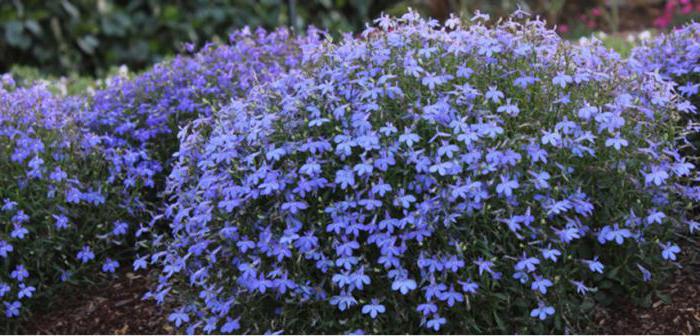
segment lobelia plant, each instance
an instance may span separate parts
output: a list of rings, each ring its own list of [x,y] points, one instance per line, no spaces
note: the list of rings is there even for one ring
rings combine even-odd
[[[0,295],[8,318],[18,317],[22,309],[22,300],[33,296],[34,290],[49,295],[56,281],[66,281],[73,272],[76,280],[93,279],[85,270],[100,270],[105,273],[114,273],[142,247],[158,217],[153,214],[161,210],[162,172],[170,166],[170,158],[179,146],[176,136],[179,126],[200,115],[210,115],[212,109],[228,103],[230,99],[245,96],[247,90],[257,84],[274,79],[287,68],[299,66],[302,48],[316,44],[320,35],[312,28],[306,36],[293,37],[285,28],[269,33],[261,29],[254,32],[244,29],[231,35],[229,45],[209,45],[190,56],[179,56],[131,79],[123,74],[107,80],[103,88],[86,97],[66,97],[52,94],[46,85],[27,88],[17,88],[9,74],[3,77],[3,88],[0,94],[0,135],[8,141],[0,153],[0,167],[4,168],[0,181],[0,217],[4,229],[0,237],[0,260],[6,273],[0,277]],[[82,266],[99,263],[95,269]]]
[[[467,22],[452,17],[443,25],[410,12],[399,18],[381,17],[359,37],[347,35],[340,41],[304,46],[301,65],[248,90],[248,94],[200,115],[180,132],[180,146],[165,189],[172,200],[163,215],[170,221],[171,232],[154,236],[155,253],[135,261],[139,268],[152,264],[161,271],[158,287],[146,295],[161,303],[171,298],[180,304],[169,315],[170,322],[189,333],[282,331],[296,333],[372,332],[377,333],[514,333],[577,330],[597,300],[603,302],[622,288],[631,293],[658,279],[674,264],[680,249],[674,239],[679,229],[697,231],[698,225],[686,212],[700,197],[700,188],[691,184],[699,174],[675,147],[682,133],[675,120],[686,104],[673,94],[671,84],[645,71],[635,72],[615,53],[596,43],[580,47],[563,40],[537,20],[520,11],[487,27],[487,17],[479,13]]]
[[[131,244],[129,233],[133,231],[129,224],[138,212],[137,204],[128,202],[131,196],[107,183],[108,163],[102,155],[102,138],[82,128],[76,121],[85,109],[85,99],[54,95],[43,85],[26,88],[16,87],[11,76],[3,75],[0,84],[0,196],[0,296],[4,330],[12,330],[16,318],[35,303],[34,297],[46,298],[55,289],[54,285],[67,281],[81,281],[86,275],[100,271],[111,273],[115,269],[102,266],[115,263],[109,257],[117,259],[123,254],[123,246]]]

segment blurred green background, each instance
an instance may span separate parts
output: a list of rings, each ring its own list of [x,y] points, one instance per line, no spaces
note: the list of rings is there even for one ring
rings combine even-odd
[[[411,6],[425,15],[444,20],[450,13],[469,14],[478,9],[495,17],[506,15],[520,7],[545,18],[551,23],[557,23],[561,34],[571,37],[586,36],[597,30],[615,33],[621,30],[639,30],[648,27],[661,26],[655,21],[670,15],[671,19],[661,22],[668,26],[696,17],[700,7],[695,0],[610,0],[588,1],[560,0],[493,0],[487,1],[465,0],[130,0],[0,0],[0,73],[11,71],[30,74],[70,76],[75,74],[102,77],[119,65],[125,64],[132,70],[139,70],[180,51],[184,43],[191,42],[200,46],[206,41],[225,40],[231,30],[245,26],[272,28],[279,26],[291,26],[298,30],[312,24],[336,35],[346,31],[359,31],[364,28],[364,24],[382,13],[399,14]]]

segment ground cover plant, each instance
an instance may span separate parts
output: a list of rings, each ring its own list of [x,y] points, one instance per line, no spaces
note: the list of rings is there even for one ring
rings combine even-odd
[[[173,199],[165,212],[173,232],[157,240],[160,250],[143,262],[160,266],[160,285],[148,295],[161,303],[169,298],[182,303],[168,316],[171,323],[187,332],[413,332],[561,332],[578,330],[596,301],[606,301],[616,293],[642,293],[646,283],[656,281],[675,260],[681,248],[673,241],[678,229],[694,231],[698,224],[686,212],[698,199],[697,172],[675,147],[683,132],[675,120],[688,103],[672,93],[673,84],[649,73],[631,71],[622,57],[596,43],[579,47],[561,39],[542,22],[517,11],[512,18],[485,25],[486,16],[478,14],[467,22],[452,17],[444,26],[410,12],[398,19],[383,17],[359,36],[346,35],[342,40],[304,49],[304,68],[292,70],[188,125],[180,134],[180,148],[166,188]]]

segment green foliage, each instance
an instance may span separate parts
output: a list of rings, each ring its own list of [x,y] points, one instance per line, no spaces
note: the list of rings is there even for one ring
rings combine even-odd
[[[65,74],[75,72],[102,76],[112,66],[126,64],[131,69],[140,69],[178,51],[184,43],[201,44],[209,40],[226,39],[227,34],[234,29],[248,25],[252,27],[262,26],[268,28],[292,24],[298,28],[312,24],[334,32],[359,30],[364,22],[377,15],[383,7],[396,1],[362,0],[357,1],[335,0],[296,1],[294,10],[296,21],[290,22],[288,0],[174,0],[139,0],[129,1],[107,0],[59,0],[53,1],[31,0],[0,1],[0,72],[6,72],[12,65],[19,64],[37,67],[44,72]]]
[[[43,74],[38,68],[27,66],[14,66],[9,70],[18,87],[30,87],[36,84],[42,83],[47,84],[47,88],[53,93],[59,95],[79,95],[83,94],[89,90],[97,88],[102,84],[102,80],[97,80],[88,76],[81,76],[77,74],[71,74],[67,76],[59,77]],[[109,70],[110,75],[116,73],[118,69]]]

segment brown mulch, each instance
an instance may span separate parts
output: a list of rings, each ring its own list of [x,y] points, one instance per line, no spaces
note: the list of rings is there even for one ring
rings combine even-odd
[[[650,307],[643,307],[627,302],[621,302],[611,309],[602,310],[595,319],[598,325],[598,331],[608,334],[678,334],[695,335],[700,334],[700,262],[699,257],[700,249],[697,243],[682,246],[683,252],[680,259],[680,264],[683,268],[677,269],[660,291],[671,302],[665,303],[660,297],[655,297]]]
[[[117,277],[92,288],[82,289],[77,288],[66,292],[57,309],[52,309],[46,313],[36,313],[24,326],[24,333],[32,334],[172,334],[175,330],[168,325],[164,312],[151,300],[145,301],[141,298],[148,289],[149,279],[145,274],[123,273]]]

